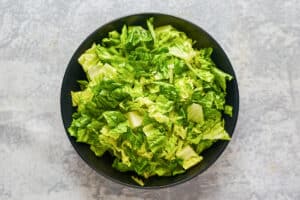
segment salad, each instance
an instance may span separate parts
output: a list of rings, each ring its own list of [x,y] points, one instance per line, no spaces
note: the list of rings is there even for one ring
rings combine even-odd
[[[184,33],[169,25],[158,27],[153,27],[153,18],[146,20],[147,30],[141,26],[123,26],[121,33],[115,30],[108,33],[107,38],[103,38],[100,44],[94,44],[80,56],[78,60],[86,75],[87,79],[78,81],[81,91],[71,91],[72,105],[76,108],[71,125],[68,129],[70,135],[76,137],[76,141],[89,144],[96,156],[101,156],[107,152],[114,156],[112,167],[122,172],[133,171],[138,175],[131,178],[143,186],[143,180],[155,175],[160,176],[172,176],[183,173],[200,162],[203,158],[200,154],[218,140],[231,140],[224,127],[223,113],[232,116],[232,106],[226,104],[226,81],[231,80],[232,76],[218,69],[211,58],[212,48],[193,49],[194,41]]]

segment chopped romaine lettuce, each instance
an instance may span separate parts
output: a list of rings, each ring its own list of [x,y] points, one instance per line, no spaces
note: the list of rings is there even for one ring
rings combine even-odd
[[[73,121],[68,130],[71,136],[76,137],[77,141],[89,144],[96,156],[101,156],[106,152],[111,153],[115,158],[112,166],[121,172],[134,171],[138,175],[145,178],[156,175],[161,176],[171,176],[182,173],[202,161],[201,152],[213,145],[218,140],[229,140],[230,138],[224,127],[223,113],[232,116],[232,107],[225,102],[226,92],[226,81],[231,80],[232,76],[218,69],[211,58],[213,48],[193,49],[194,42],[184,33],[169,25],[155,28],[151,17],[146,23],[147,29],[140,26],[123,26],[121,33],[114,31],[108,33],[108,38],[103,38],[101,44],[95,44],[80,56],[78,60],[86,74],[87,80],[78,81],[82,90],[71,92],[72,105],[78,109],[73,115]],[[143,180],[135,176],[131,176],[138,184],[144,185]]]

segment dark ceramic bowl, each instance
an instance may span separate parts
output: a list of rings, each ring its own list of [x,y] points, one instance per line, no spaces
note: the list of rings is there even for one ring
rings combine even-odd
[[[230,74],[235,78],[229,82],[228,81],[226,103],[233,106],[233,117],[224,116],[225,122],[225,127],[229,134],[232,136],[237,121],[239,106],[239,98],[238,87],[234,71],[227,56],[224,51],[220,46],[208,33],[198,26],[186,20],[176,17],[164,14],[152,13],[144,13],[142,14],[137,14],[124,17],[114,20],[100,27],[85,39],[74,53],[67,67],[63,80],[61,91],[61,111],[63,122],[67,135],[73,146],[82,159],[92,168],[100,174],[113,181],[129,186],[139,188],[159,188],[171,186],[187,181],[200,174],[210,167],[222,153],[228,144],[228,141],[219,141],[210,148],[204,151],[202,154],[204,158],[199,164],[189,169],[186,173],[170,177],[152,177],[145,181],[145,187],[138,186],[131,178],[134,173],[123,173],[112,168],[113,157],[106,153],[103,157],[98,157],[90,150],[88,145],[81,143],[77,143],[74,138],[67,133],[67,129],[70,125],[72,120],[72,113],[76,110],[72,106],[70,92],[80,90],[76,80],[86,79],[85,74],[77,61],[78,57],[86,50],[91,47],[92,43],[99,43],[101,39],[107,36],[108,32],[115,30],[121,31],[123,24],[132,25],[140,25],[146,27],[145,23],[148,18],[154,17],[154,26],[158,26],[170,24],[179,30],[184,32],[191,38],[196,41],[194,47],[198,48],[209,47],[213,47],[213,51],[212,58],[216,65],[224,71]]]

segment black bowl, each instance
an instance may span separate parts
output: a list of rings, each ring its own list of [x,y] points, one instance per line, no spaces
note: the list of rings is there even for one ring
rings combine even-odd
[[[146,27],[146,20],[151,17],[154,17],[154,23],[155,27],[169,24],[186,33],[191,38],[196,41],[195,48],[212,47],[214,50],[212,56],[213,60],[220,69],[232,75],[235,78],[227,84],[227,92],[226,103],[233,106],[233,117],[224,116],[225,122],[225,128],[232,137],[237,120],[239,107],[239,97],[237,81],[234,71],[227,56],[224,51],[220,46],[205,30],[190,22],[180,18],[164,14],[152,13],[145,13],[141,14],[137,14],[124,17],[114,20],[102,26],[95,31],[84,40],[75,52],[68,65],[64,76],[61,91],[61,111],[63,122],[67,135],[76,151],[87,164],[96,171],[107,178],[119,183],[129,186],[139,188],[159,188],[171,186],[184,182],[202,173],[214,163],[224,150],[229,142],[225,141],[219,141],[202,153],[204,159],[197,165],[189,169],[186,173],[170,177],[152,177],[145,181],[145,186],[141,187],[134,182],[131,177],[135,173],[124,173],[118,171],[111,167],[113,159],[108,153],[102,157],[98,157],[90,150],[88,145],[81,143],[77,143],[74,138],[68,134],[67,129],[70,125],[72,120],[72,113],[76,110],[72,106],[70,92],[80,90],[76,80],[86,79],[85,74],[77,61],[80,55],[94,43],[99,43],[101,39],[107,36],[108,32],[115,30],[121,31],[123,24],[132,25],[139,25]]]

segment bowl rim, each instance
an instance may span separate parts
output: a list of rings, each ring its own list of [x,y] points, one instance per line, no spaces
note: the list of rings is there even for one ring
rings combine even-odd
[[[132,188],[139,189],[151,189],[149,190],[167,188],[185,183],[196,177],[200,175],[213,165],[223,153],[228,145],[230,141],[226,141],[218,153],[212,161],[207,164],[203,169],[192,175],[177,181],[176,182],[158,186],[141,186],[137,184],[130,184],[119,180],[112,177],[101,171],[99,171],[87,161],[87,160],[80,152],[77,146],[73,145],[71,137],[68,133],[68,127],[65,126],[65,120],[63,116],[63,107],[62,103],[64,99],[63,92],[63,87],[67,78],[67,75],[71,68],[71,64],[74,59],[77,59],[76,52],[78,52],[88,39],[93,35],[99,32],[100,29],[110,24],[121,20],[125,18],[136,16],[144,15],[153,16],[153,17],[162,15],[166,17],[171,17],[189,24],[197,28],[209,37],[215,44],[220,50],[224,52],[224,55],[227,60],[229,65],[232,69],[232,76],[234,77],[236,84],[234,84],[234,91],[236,94],[236,105],[235,109],[237,114],[233,120],[233,125],[231,137],[232,138],[238,121],[239,109],[239,94],[238,83],[235,72],[229,59],[226,53],[219,43],[205,30],[200,26],[186,19],[176,16],[169,14],[157,12],[143,12],[139,13],[128,14],[120,17],[118,17],[104,23],[97,28],[89,34],[84,39],[76,49],[73,53],[71,58],[69,61],[62,80],[61,82],[60,99],[60,104],[61,116],[65,132],[69,140],[76,152],[83,161],[98,174],[115,183]]]

